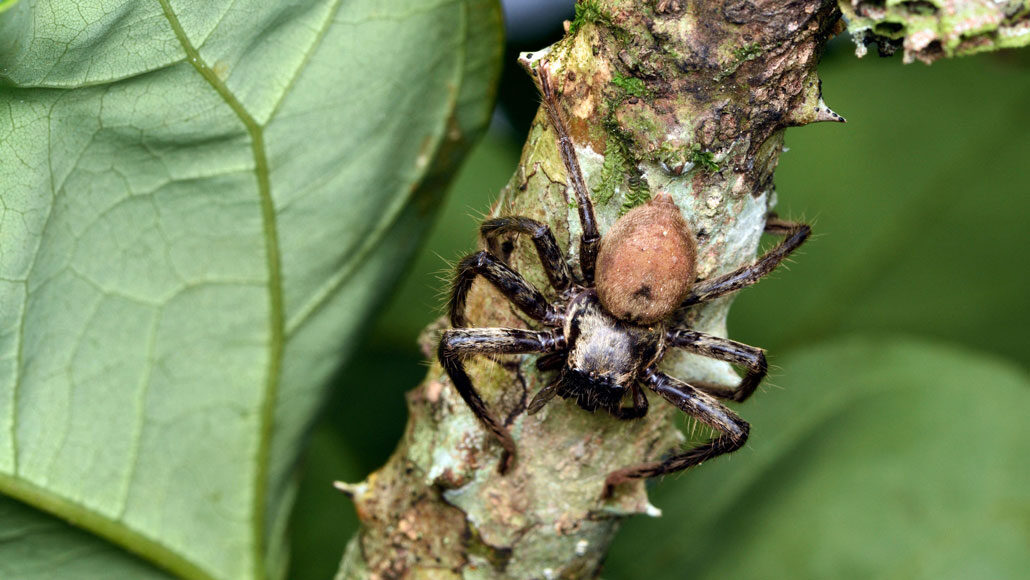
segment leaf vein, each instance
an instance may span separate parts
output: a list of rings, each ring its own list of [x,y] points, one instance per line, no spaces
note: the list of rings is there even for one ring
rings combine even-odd
[[[276,214],[270,188],[269,170],[262,127],[201,57],[198,51],[190,42],[168,0],[159,0],[165,14],[189,61],[201,76],[231,108],[250,134],[263,224],[268,275],[270,337],[266,379],[260,411],[261,427],[255,458],[256,469],[252,513],[252,541],[254,552],[251,557],[254,577],[264,578],[263,560],[265,551],[264,536],[269,455],[284,346],[285,328],[281,263]]]
[[[419,188],[419,187],[434,165],[431,161],[421,168],[420,174],[413,178],[404,195],[396,195],[394,203],[386,209],[378,223],[364,238],[364,242],[335,273],[312,296],[287,322],[285,328],[285,337],[291,337],[314,315],[324,307],[381,241],[381,236],[393,226]],[[456,88],[464,82],[464,61],[467,57],[464,42],[459,42],[458,61],[452,83]],[[434,140],[428,159],[433,159],[438,153],[450,117],[444,114],[441,118],[441,125],[433,135]],[[457,36],[464,37],[468,34],[468,15],[466,10],[461,10],[461,27],[457,32]],[[450,95],[447,108],[452,114],[456,107],[459,90],[455,90]],[[446,2],[438,6],[442,6],[454,3]]]
[[[140,452],[144,423],[146,400],[150,387],[153,368],[157,363],[154,355],[158,328],[160,324],[161,314],[156,314],[153,318],[145,349],[146,353],[145,359],[147,363],[140,384],[136,404],[136,413],[137,419],[132,439],[132,449],[130,457],[129,468],[125,476],[124,487],[121,494],[121,502],[116,519],[120,520],[124,518],[128,505],[132,481],[139,466]]]
[[[341,0],[333,0],[332,5],[327,11],[325,19],[321,24],[310,45],[305,51],[302,59],[294,74],[290,78],[280,93],[268,116],[266,123],[271,121],[276,115],[286,96],[291,90],[300,76],[300,74],[306,67],[311,57],[316,51],[321,44],[329,27],[335,19],[339,8],[341,4]]]

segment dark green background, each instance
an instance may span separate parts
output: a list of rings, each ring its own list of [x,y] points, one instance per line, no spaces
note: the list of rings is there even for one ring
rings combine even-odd
[[[899,59],[854,58],[850,42],[835,42],[821,66],[825,100],[849,122],[790,129],[776,180],[780,214],[813,222],[816,234],[789,266],[738,297],[729,320],[731,337],[768,349],[774,369],[761,391],[739,410],[755,426],[749,446],[734,456],[654,485],[653,502],[666,513],[662,520],[632,519],[606,565],[605,578],[764,577],[1017,577],[1030,567],[1030,486],[1027,373],[1028,351],[1027,217],[1030,176],[1030,57],[1023,51],[904,67]],[[414,343],[421,328],[439,314],[448,262],[475,248],[477,221],[517,164],[521,138],[517,131],[495,127],[462,170],[432,233],[403,284],[386,303],[363,348],[340,373],[334,398],[314,433],[295,519],[293,579],[328,578],[356,524],[350,502],[330,487],[334,479],[358,481],[386,460],[406,422],[403,394],[422,380],[426,364]],[[506,88],[516,101],[535,97]]]

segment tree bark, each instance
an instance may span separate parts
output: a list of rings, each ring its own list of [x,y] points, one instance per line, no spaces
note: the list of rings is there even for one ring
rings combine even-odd
[[[903,2],[886,2],[882,0],[840,0],[840,6],[848,22],[848,29],[856,43],[858,56],[864,55],[868,46],[875,46],[881,55],[890,55],[902,49],[906,64],[918,59],[927,64],[941,58],[967,55],[1007,48],[1021,47],[1030,44],[1030,3],[1026,0],[911,0]]]
[[[782,151],[784,128],[820,121],[843,121],[822,102],[816,66],[827,39],[842,29],[838,4],[821,0],[728,0],[723,2],[599,0],[582,2],[564,40],[520,60],[529,71],[547,60],[594,204],[602,234],[630,207],[661,191],[672,195],[698,240],[698,276],[705,279],[734,269],[754,259],[765,220],[774,203],[773,172]],[[434,359],[441,323],[425,331],[420,342],[432,364],[424,382],[407,396],[410,416],[405,435],[388,463],[359,484],[339,484],[354,500],[362,527],[345,552],[338,578],[593,578],[600,574],[601,564],[621,520],[632,514],[658,515],[641,481],[620,486],[611,500],[600,500],[605,476],[613,470],[657,459],[683,443],[681,413],[652,396],[651,411],[643,420],[619,421],[603,412],[587,413],[570,401],[554,400],[535,416],[524,413],[529,400],[552,377],[535,369],[536,356],[479,357],[468,362],[469,375],[495,416],[503,419],[517,441],[518,453],[515,469],[502,477],[497,470],[501,447],[481,427]],[[489,216],[523,215],[548,223],[573,266],[578,267],[579,220],[552,128],[540,112],[532,128],[519,165]],[[535,326],[488,284],[477,282],[470,296],[468,314],[473,326],[531,328]],[[739,378],[727,364],[670,351],[662,370],[683,379],[735,384]],[[729,297],[677,313],[682,325],[725,337]],[[509,263],[549,297],[554,297],[528,239],[516,240]]]

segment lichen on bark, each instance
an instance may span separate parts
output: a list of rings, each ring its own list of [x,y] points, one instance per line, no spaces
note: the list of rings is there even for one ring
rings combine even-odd
[[[906,63],[919,60],[928,64],[938,59],[1030,45],[1030,3],[1026,0],[839,0],[841,9],[848,22],[848,30],[856,42],[858,56],[864,55],[869,45],[875,45],[881,55],[889,55],[901,48]]]
[[[773,172],[783,148],[783,129],[813,122],[843,120],[822,103],[816,67],[823,45],[841,28],[837,5],[819,0],[764,0],[715,2],[591,0],[559,43],[521,58],[528,71],[549,66],[603,234],[627,208],[660,191],[672,195],[698,240],[698,276],[705,279],[734,269],[754,258],[767,214],[774,204]],[[504,477],[496,471],[501,447],[483,430],[433,357],[443,321],[422,334],[421,345],[432,364],[424,382],[407,395],[410,417],[406,432],[389,462],[362,483],[340,485],[353,497],[362,526],[344,556],[338,578],[595,578],[621,519],[633,514],[659,514],[649,502],[643,482],[622,485],[610,501],[599,499],[606,474],[616,469],[657,459],[683,443],[681,412],[655,399],[646,418],[621,422],[601,412],[589,414],[570,401],[554,400],[536,416],[524,413],[529,400],[551,377],[536,370],[536,356],[478,357],[467,362],[470,376],[495,416],[502,419],[515,438],[519,449],[516,467]],[[519,166],[492,209],[491,216],[523,215],[548,223],[571,264],[578,265],[579,217],[551,125],[541,112],[530,131]],[[535,327],[490,285],[477,282],[469,298],[468,315],[474,326]],[[726,363],[670,352],[662,369],[679,378],[733,384],[740,379]],[[680,323],[705,332],[726,336],[727,297],[677,314]],[[555,297],[528,240],[517,240],[508,262],[549,297]]]

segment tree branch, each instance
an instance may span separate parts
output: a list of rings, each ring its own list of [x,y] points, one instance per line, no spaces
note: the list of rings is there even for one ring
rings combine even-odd
[[[552,47],[521,58],[529,71],[546,59],[604,233],[626,209],[663,190],[674,198],[698,239],[698,276],[708,279],[753,260],[768,212],[775,201],[772,180],[786,127],[821,121],[843,121],[822,102],[816,64],[825,42],[840,29],[837,4],[816,0],[730,0],[723,2],[593,0],[581,3],[567,37]],[[408,395],[410,418],[404,437],[388,463],[360,484],[340,484],[353,497],[362,526],[345,553],[338,578],[458,578],[474,573],[477,578],[595,578],[621,519],[634,513],[657,515],[641,481],[621,486],[611,501],[599,500],[606,474],[619,468],[660,458],[684,440],[675,425],[683,414],[656,400],[646,418],[621,422],[603,413],[588,414],[570,401],[552,401],[539,415],[526,415],[526,404],[547,381],[535,367],[536,356],[480,357],[469,362],[469,374],[495,416],[503,419],[517,441],[519,462],[507,476],[497,473],[501,447],[485,432],[453,388],[433,356],[441,325],[425,331],[420,343],[433,364],[424,382]],[[578,265],[580,227],[574,198],[547,116],[539,112],[526,143],[520,165],[495,204],[490,216],[524,215],[549,224],[572,265]],[[532,327],[528,320],[488,284],[476,284],[469,297],[469,319],[474,326]],[[740,379],[727,364],[680,353],[665,357],[664,371],[684,379],[733,384]],[[724,337],[729,298],[680,312],[683,324]],[[529,240],[516,241],[509,263],[546,294],[550,288]]]
[[[848,29],[858,46],[857,55],[865,55],[867,45],[876,45],[881,55],[890,55],[900,48],[904,50],[904,62],[909,63],[917,59],[927,64],[943,57],[961,56],[1007,48],[1021,47],[1030,44],[1030,2],[1024,0],[911,0],[900,2],[886,2],[882,0],[839,0],[840,6],[848,22]]]

